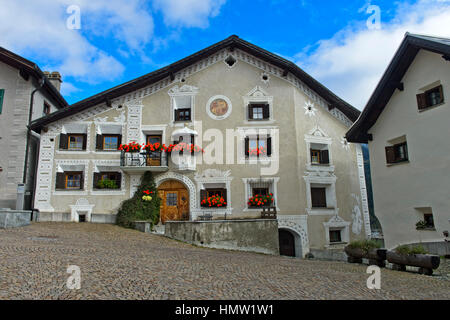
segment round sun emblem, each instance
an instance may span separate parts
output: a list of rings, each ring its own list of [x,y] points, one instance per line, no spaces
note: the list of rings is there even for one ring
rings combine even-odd
[[[212,114],[218,117],[225,116],[223,115],[227,114],[229,107],[227,102],[223,99],[217,99],[210,103],[210,110]]]

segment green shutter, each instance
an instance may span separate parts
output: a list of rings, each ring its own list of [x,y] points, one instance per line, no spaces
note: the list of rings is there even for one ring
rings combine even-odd
[[[0,89],[0,114],[2,113],[2,109],[3,105],[4,95],[5,89]]]

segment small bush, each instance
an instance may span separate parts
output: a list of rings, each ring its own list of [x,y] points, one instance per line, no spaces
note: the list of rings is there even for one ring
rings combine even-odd
[[[372,249],[377,249],[381,247],[381,246],[377,241],[373,240],[369,240],[365,239],[367,240],[360,240],[352,241],[348,246],[353,249],[362,249],[366,254]]]
[[[156,186],[151,172],[146,172],[142,177],[140,186],[132,198],[123,202],[118,212],[116,221],[117,225],[128,228],[134,228],[134,221],[147,221],[152,222],[152,226],[159,222],[160,206],[160,199],[157,194]],[[152,198],[152,201],[146,201],[142,198],[147,194],[143,192],[147,190]]]
[[[406,255],[423,254],[427,254],[427,251],[422,247],[424,246],[419,245],[411,247],[407,245],[401,245],[395,249],[395,252],[401,255]]]
[[[117,181],[105,179],[98,182],[97,187],[99,189],[118,189],[118,186],[116,182]]]
[[[427,223],[424,221],[420,221],[416,223],[416,229],[418,230],[425,229],[427,227]]]

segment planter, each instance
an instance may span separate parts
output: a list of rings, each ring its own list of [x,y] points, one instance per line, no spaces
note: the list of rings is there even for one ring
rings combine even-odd
[[[419,267],[419,273],[421,274],[432,275],[434,269],[438,269],[440,262],[440,257],[435,255],[420,254],[404,255],[399,254],[393,251],[387,251],[387,260],[394,265],[392,269],[400,271],[406,271],[406,265],[410,266]]]
[[[370,265],[376,265],[380,267],[385,267],[386,254],[387,250],[385,249],[372,249],[367,252],[359,248],[351,248],[347,245],[344,250],[348,257],[348,263],[362,263],[362,258],[368,259]]]

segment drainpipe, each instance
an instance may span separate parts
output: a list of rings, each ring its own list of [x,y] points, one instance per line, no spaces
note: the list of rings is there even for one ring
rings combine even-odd
[[[27,137],[25,153],[25,157],[23,175],[23,184],[26,185],[27,175],[27,166],[29,155],[29,146],[31,138],[31,130],[30,126],[32,119],[33,110],[34,102],[34,96],[37,91],[41,90],[45,82],[45,78],[40,78],[42,79],[39,79],[38,87],[34,90],[32,91],[30,99],[29,116],[27,130]]]

